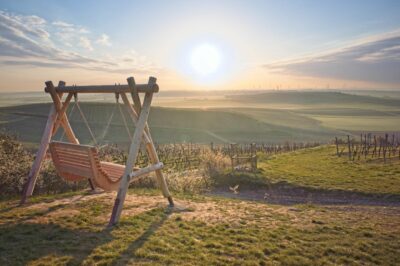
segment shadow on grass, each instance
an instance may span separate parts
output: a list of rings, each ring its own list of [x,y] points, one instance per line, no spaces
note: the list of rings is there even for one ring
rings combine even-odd
[[[118,258],[115,262],[116,264],[120,265],[124,265],[128,263],[130,259],[134,256],[135,252],[140,249],[157,230],[167,221],[169,217],[173,212],[173,210],[167,209],[167,210],[162,216],[155,219],[141,235],[132,242],[129,245],[125,250]]]
[[[8,224],[0,225],[0,265],[24,265],[34,261],[48,263],[50,259],[57,260],[62,260],[67,261],[68,265],[80,265],[88,259],[88,263],[105,260],[108,265],[111,259],[112,263],[127,261],[133,256],[136,250],[140,249],[153,234],[161,227],[171,214],[171,212],[158,208],[125,219],[117,226],[110,229],[105,228],[100,231],[96,231],[96,226],[93,226],[93,230],[85,228],[81,229],[69,228],[60,222],[44,224],[36,223],[22,223],[19,221],[13,224]],[[119,246],[120,240],[125,241],[124,238],[131,239],[133,235],[133,240],[127,248]],[[57,205],[51,210],[38,215],[42,215],[63,207],[63,205]],[[105,256],[101,252],[112,252],[112,258]]]
[[[0,219],[7,219],[11,221],[4,224],[12,224],[25,222],[35,218],[45,216],[53,212],[68,206],[73,203],[82,199],[88,195],[82,195],[78,197],[65,203],[58,204],[47,208],[35,210],[36,209],[29,210],[29,206],[34,204],[24,205],[14,204],[6,208],[0,210]],[[11,212],[8,216],[7,213],[12,211],[20,211],[18,216],[12,215]],[[43,203],[52,202],[50,201],[43,201]]]

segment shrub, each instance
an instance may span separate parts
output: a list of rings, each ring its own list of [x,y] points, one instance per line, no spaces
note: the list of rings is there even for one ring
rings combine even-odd
[[[231,165],[230,158],[222,153],[220,152],[216,152],[208,151],[200,156],[200,162],[201,160],[200,167],[199,167],[202,171],[204,175],[210,177],[211,179],[215,179],[216,178],[220,175]]]
[[[36,183],[34,193],[37,194],[53,194],[79,190],[79,189],[83,189],[88,187],[88,181],[85,180],[77,182],[70,182],[66,181],[62,178],[57,175],[55,168],[51,160],[44,160],[39,176]]]
[[[8,195],[20,194],[22,191],[25,177],[28,175],[30,169],[33,156],[25,150],[21,143],[17,141],[15,136],[2,132],[0,132],[0,192],[1,196]]]
[[[201,193],[209,190],[214,185],[215,181],[230,165],[230,158],[220,153],[216,153],[209,151],[200,156],[200,163],[198,169],[177,171],[172,169],[165,169],[163,172],[170,190],[178,192]],[[152,174],[148,176],[143,177],[132,183],[133,187],[157,188],[157,181],[155,175]]]

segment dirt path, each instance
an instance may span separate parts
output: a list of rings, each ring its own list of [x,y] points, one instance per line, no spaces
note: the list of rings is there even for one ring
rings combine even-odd
[[[239,188],[237,194],[233,193],[228,187],[224,188],[217,188],[209,194],[226,197],[250,200],[263,201],[268,203],[284,205],[307,204],[330,205],[353,205],[376,206],[396,206],[400,207],[400,195],[374,194],[369,194],[356,192],[336,190],[330,190],[314,189],[290,185],[286,183],[279,183],[263,188]]]

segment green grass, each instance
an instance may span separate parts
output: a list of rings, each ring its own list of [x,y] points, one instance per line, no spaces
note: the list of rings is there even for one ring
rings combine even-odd
[[[229,96],[229,92],[221,93],[211,96],[204,92],[179,94],[171,97],[156,97],[155,104],[150,113],[149,121],[154,140],[159,143],[179,143],[183,142],[206,143],[252,142],[281,143],[288,141],[316,141],[327,142],[340,135],[349,134],[353,131],[398,131],[400,118],[400,98],[391,98],[375,97],[332,92],[304,91],[271,91],[259,94],[245,94],[233,96]],[[20,94],[0,94],[0,128],[17,133],[25,143],[36,144],[40,141],[49,108],[48,102],[50,98],[44,98],[45,95],[32,93],[28,95]],[[82,103],[82,107],[95,134],[101,141],[107,120],[114,109],[113,97],[95,94],[91,99],[83,95],[82,101],[91,100],[91,103]],[[122,120],[119,116],[117,110],[108,132],[104,137],[103,143],[108,142],[126,145],[128,138]],[[71,118],[71,123],[78,137],[84,144],[91,141],[89,133],[76,111]],[[6,99],[13,99],[9,104]],[[43,102],[39,104],[31,103]]]
[[[144,265],[270,265],[274,264],[291,265],[348,265],[371,264],[394,265],[399,263],[400,235],[399,209],[393,208],[363,207],[317,207],[309,205],[286,207],[212,197],[187,195],[179,195],[175,197],[178,204],[188,206],[187,211],[170,211],[164,207],[167,203],[155,191],[131,190],[119,225],[111,229],[104,228],[111,210],[113,194],[91,195],[66,195],[56,201],[53,197],[37,199],[35,204],[18,208],[15,201],[3,201],[0,205],[0,265],[123,265],[127,264]]]
[[[273,116],[276,122],[278,114],[272,112],[260,115],[267,117],[263,119],[248,111],[241,113],[236,112],[231,109],[215,109],[211,110],[193,109],[182,109],[153,107],[150,114],[149,122],[154,140],[159,143],[180,143],[184,142],[205,143],[255,142],[269,142],[281,143],[285,141],[326,141],[341,133],[339,133],[332,129],[316,128],[309,126],[308,128],[298,127],[289,121],[285,124],[269,123],[267,118]],[[0,122],[1,128],[17,133],[22,141],[30,143],[39,143],[45,125],[50,104],[33,104],[0,108]],[[116,111],[109,129],[104,136],[104,131],[108,119],[116,106],[108,103],[81,103],[82,108],[94,133],[101,142],[108,142],[122,144],[126,144],[129,140],[125,127],[118,111]],[[71,124],[76,134],[82,143],[89,143],[91,139],[89,133],[76,109],[70,117]],[[133,127],[132,123],[128,121],[132,131]],[[54,138],[59,139],[61,135],[59,134]],[[292,122],[297,118],[290,118]],[[282,117],[287,116],[283,112]],[[313,123],[319,123],[315,119]],[[311,123],[310,119],[304,118]],[[289,128],[288,124],[292,124]]]
[[[399,114],[396,116],[364,116],[366,117],[360,116],[311,116],[314,118],[322,122],[322,125],[326,127],[339,129],[343,129],[355,131],[375,131],[379,128],[380,131],[395,131],[399,130],[400,118]]]
[[[345,154],[340,158],[336,156],[336,148],[333,146],[324,146],[285,154],[277,155],[270,158],[262,157],[258,166],[263,170],[260,175],[272,182],[277,182],[284,181],[292,184],[309,187],[327,189],[334,189],[355,191],[369,193],[381,193],[400,194],[400,161],[398,157],[385,164],[380,160],[362,160],[349,161]]]

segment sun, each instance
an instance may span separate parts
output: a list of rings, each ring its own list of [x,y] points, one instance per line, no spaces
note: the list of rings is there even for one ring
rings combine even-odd
[[[201,76],[208,76],[217,72],[221,64],[221,54],[219,50],[214,46],[210,44],[207,43],[196,46],[193,50],[190,57],[190,62],[191,66],[195,73]]]

